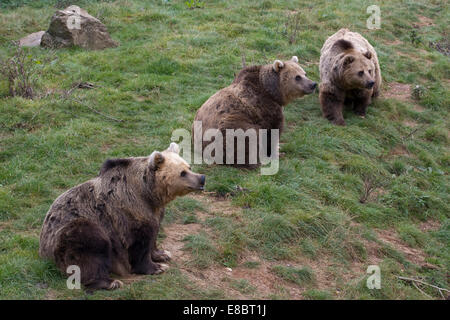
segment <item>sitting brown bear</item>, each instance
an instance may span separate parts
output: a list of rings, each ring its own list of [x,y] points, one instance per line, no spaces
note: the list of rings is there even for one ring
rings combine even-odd
[[[227,155],[225,135],[228,129],[237,130],[242,129],[245,133],[249,129],[255,129],[256,133],[261,129],[267,129],[267,151],[265,155],[270,156],[272,148],[270,139],[271,135],[270,129],[279,129],[279,134],[281,134],[284,122],[283,107],[295,99],[311,93],[315,90],[317,84],[306,77],[306,72],[299,66],[297,57],[293,56],[291,60],[285,61],[275,60],[273,64],[246,67],[240,71],[230,86],[222,89],[209,98],[196,113],[195,120],[201,122],[202,136],[209,129],[218,129],[224,137],[223,148],[224,163],[246,167],[256,167],[260,164],[259,157],[254,166],[249,161],[249,142],[245,141],[245,164],[237,162],[236,149],[231,154],[232,162],[225,161]],[[207,146],[209,142],[203,141],[202,150]],[[195,139],[196,134],[194,130],[195,122],[192,131]],[[278,146],[278,140],[274,145]]]
[[[40,256],[54,261],[59,269],[65,273],[68,266],[75,265],[80,268],[81,282],[88,290],[105,289],[114,289],[123,285],[120,281],[111,279],[110,274],[125,275],[132,273],[139,274],[157,274],[163,272],[168,266],[154,262],[164,262],[170,260],[170,253],[156,248],[156,240],[160,225],[163,218],[165,205],[175,198],[196,190],[204,190],[205,176],[191,172],[189,165],[179,155],[179,146],[173,142],[168,149],[163,152],[154,151],[149,157],[138,157],[107,160],[103,165],[98,176],[65,192],[57,198],[50,208],[45,218],[40,237]]]
[[[321,82],[319,88],[319,97],[322,109],[323,116],[335,124],[340,125],[345,125],[343,114],[343,106],[353,104],[353,109],[356,114],[365,117],[367,107],[371,102],[372,98],[378,96],[381,84],[381,74],[378,60],[376,52],[366,39],[358,33],[351,32],[347,29],[342,29],[327,39],[321,50],[320,65],[320,74]]]

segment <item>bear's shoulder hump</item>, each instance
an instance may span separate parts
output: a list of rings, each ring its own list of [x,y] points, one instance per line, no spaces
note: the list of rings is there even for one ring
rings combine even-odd
[[[117,158],[115,159],[107,159],[103,164],[100,170],[100,174],[98,175],[102,175],[104,174],[108,171],[112,169],[117,167],[121,167],[125,168],[128,167],[131,162],[131,159],[127,158]]]

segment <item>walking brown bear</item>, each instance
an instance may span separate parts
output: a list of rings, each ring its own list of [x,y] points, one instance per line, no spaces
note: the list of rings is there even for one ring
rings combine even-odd
[[[321,49],[320,66],[319,65],[321,82],[319,88],[319,95],[323,116],[336,125],[345,125],[343,114],[344,105],[353,105],[353,111],[361,117],[365,117],[367,108],[373,99],[379,95],[382,80],[380,68],[376,51],[368,41],[358,33],[349,31],[348,29],[341,29],[333,35],[328,38]]]
[[[163,272],[168,266],[158,263],[170,260],[170,252],[157,249],[156,241],[165,206],[176,197],[185,195],[193,191],[204,189],[206,176],[192,172],[187,162],[179,156],[179,146],[173,142],[168,149],[162,152],[155,151],[148,157],[137,157],[107,160],[103,165],[98,176],[65,192],[57,198],[50,208],[45,218],[40,237],[40,257],[52,259],[64,274],[68,266],[75,265],[79,267],[81,272],[81,282],[88,290],[105,289],[115,289],[123,285],[120,281],[111,279],[110,272],[122,276],[132,273],[137,274],[157,274]]]

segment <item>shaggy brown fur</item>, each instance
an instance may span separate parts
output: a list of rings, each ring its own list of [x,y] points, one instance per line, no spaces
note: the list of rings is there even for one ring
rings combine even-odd
[[[225,129],[241,129],[245,131],[249,129],[268,129],[268,138],[270,138],[270,129],[279,129],[281,134],[284,120],[283,107],[293,100],[313,92],[317,84],[306,77],[305,71],[299,66],[297,57],[293,57],[291,60],[283,62],[276,60],[273,64],[247,67],[241,70],[234,80],[231,85],[219,91],[209,98],[196,113],[195,120],[202,122],[202,135],[209,129],[217,129],[221,131],[224,137],[223,150],[225,164],[226,148]],[[245,166],[250,167],[248,160],[248,140],[246,146]],[[270,157],[271,143],[269,139],[266,154]],[[211,141],[203,141],[203,150]],[[234,163],[237,164],[235,155]],[[236,141],[235,143],[235,153],[236,155]]]
[[[124,275],[132,273],[141,274],[157,274],[163,272],[166,266],[155,262],[164,262],[170,260],[170,253],[157,249],[156,240],[166,204],[175,198],[196,190],[203,190],[205,176],[191,172],[188,164],[178,155],[179,147],[174,143],[163,153],[155,151],[151,156],[108,160],[102,166],[99,176],[73,188],[60,195],[52,205],[45,218],[40,237],[40,256],[54,261],[63,274],[69,265],[76,265],[80,267],[82,284],[89,290],[102,289],[115,289],[121,285],[120,281],[111,280],[110,273]]]
[[[320,73],[321,81],[319,89],[319,97],[322,109],[323,116],[335,124],[340,125],[345,125],[343,114],[344,105],[353,105],[353,111],[361,117],[365,117],[367,107],[371,102],[374,97],[378,96],[381,84],[381,73],[376,52],[367,40],[357,33],[351,32],[347,29],[342,29],[327,39],[321,51],[320,64]]]

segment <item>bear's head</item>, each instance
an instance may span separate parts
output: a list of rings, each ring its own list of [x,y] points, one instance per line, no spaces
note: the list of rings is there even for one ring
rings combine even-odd
[[[372,55],[368,50],[365,54],[353,49],[351,49],[342,54],[334,68],[335,76],[340,86],[347,90],[354,89],[372,89],[375,83],[375,66],[372,59]]]
[[[303,96],[306,94],[310,94],[314,91],[318,84],[306,77],[306,73],[298,63],[298,59],[295,55],[289,60],[283,62],[279,60],[275,60],[272,66],[273,71],[278,74],[279,84],[279,89],[283,106],[295,99]]]
[[[185,195],[193,191],[204,190],[205,180],[205,175],[199,174],[192,172],[189,164],[179,155],[180,149],[176,143],[171,143],[168,149],[162,152],[154,151],[148,159],[150,168],[154,173],[154,188],[159,191],[160,195],[164,198],[163,202],[167,203],[177,197]]]

